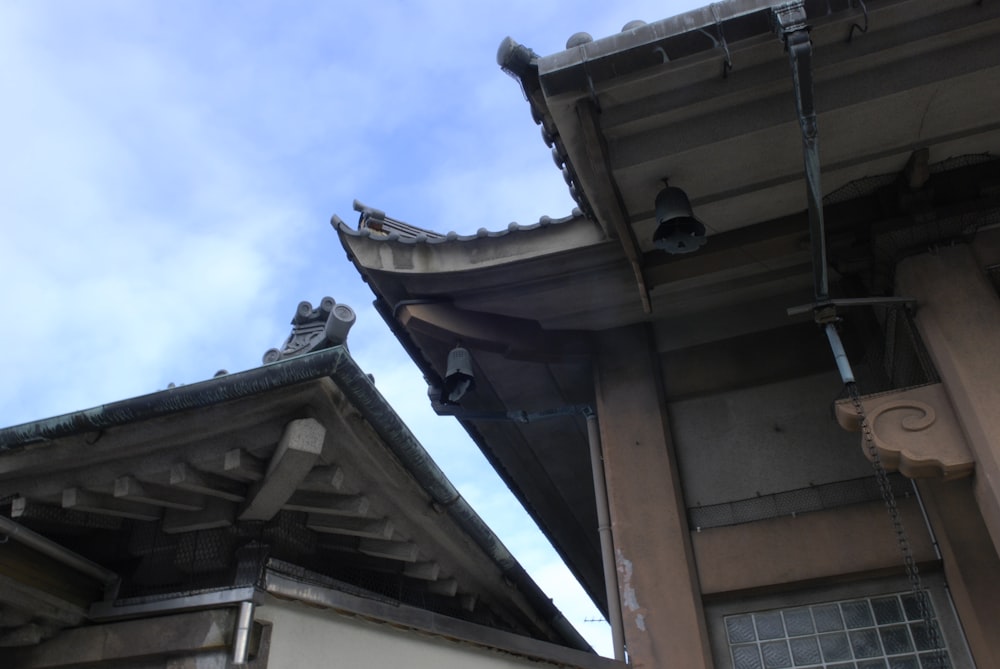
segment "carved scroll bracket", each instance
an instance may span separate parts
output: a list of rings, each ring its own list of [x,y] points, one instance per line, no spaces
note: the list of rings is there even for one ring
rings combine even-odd
[[[884,466],[890,470],[896,470],[910,478],[941,477],[947,480],[971,475],[975,466],[975,461],[943,386],[939,383],[862,397],[862,402],[872,429],[874,443]],[[838,423],[847,431],[861,431],[860,420],[850,399],[837,401],[836,412]],[[865,456],[870,458],[862,436],[862,446]]]

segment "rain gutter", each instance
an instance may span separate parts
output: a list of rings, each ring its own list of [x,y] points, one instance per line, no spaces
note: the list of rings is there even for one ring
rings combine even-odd
[[[53,541],[3,516],[0,516],[0,533],[85,575],[102,583],[107,592],[113,592],[119,582],[118,574],[101,566]]]
[[[32,444],[83,433],[116,427],[252,396],[269,391],[332,375],[345,358],[349,359],[349,355],[343,347],[335,347],[299,357],[287,359],[248,370],[157,392],[51,418],[0,429],[0,452],[22,448]]]
[[[344,346],[335,346],[244,371],[52,418],[2,429],[0,433],[0,453],[67,436],[115,427],[235,400],[326,377],[331,379],[371,425],[377,434],[440,508],[477,544],[543,619],[573,648],[593,652],[592,647],[566,619],[448,479],[366,375],[356,364]]]
[[[784,3],[773,0],[726,0],[662,20],[636,26],[619,33],[537,59],[538,74],[547,97],[573,91],[590,91],[603,81],[622,77],[699,54],[717,51],[722,58],[730,58],[729,47],[736,42],[751,39],[771,39],[773,35],[772,10]],[[807,20],[811,21],[846,12],[860,16],[862,11],[856,0],[805,0],[802,4]]]

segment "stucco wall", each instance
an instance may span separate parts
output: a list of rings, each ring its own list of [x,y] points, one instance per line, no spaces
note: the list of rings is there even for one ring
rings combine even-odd
[[[470,667],[486,669],[507,669],[517,667],[543,667],[552,665],[476,646],[469,643],[403,629],[387,624],[344,615],[328,610],[308,607],[300,603],[274,600],[258,607],[255,620],[272,622],[271,643],[268,666],[277,668],[300,667],[340,667],[363,668],[406,667],[410,669],[464,669]]]
[[[676,447],[685,501],[688,506],[708,505],[872,475],[872,467],[864,457],[858,435],[842,430],[833,418],[832,405],[843,385],[835,373],[817,375],[674,402],[669,407],[671,429]]]

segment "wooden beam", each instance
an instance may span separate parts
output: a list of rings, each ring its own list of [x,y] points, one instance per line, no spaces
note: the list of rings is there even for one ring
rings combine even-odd
[[[263,479],[268,465],[262,460],[251,455],[245,450],[236,448],[226,452],[224,458],[224,471],[229,475],[249,481],[258,481]]]
[[[240,482],[215,474],[200,471],[185,463],[177,463],[172,466],[170,472],[170,485],[186,491],[198,493],[235,502],[243,501],[246,497],[246,486]]]
[[[366,555],[391,559],[406,562],[417,562],[419,551],[418,545],[408,542],[372,539],[363,539],[359,542],[358,551]]]
[[[362,517],[366,515],[370,506],[370,502],[368,498],[362,495],[337,495],[303,491],[294,493],[285,501],[281,508],[288,510],[301,511],[317,514]]]
[[[186,511],[175,509],[169,509],[165,512],[162,524],[162,531],[167,534],[176,534],[232,526],[235,521],[237,505],[233,502],[218,498],[209,498],[204,508],[198,511]]]
[[[32,526],[36,528],[40,527],[62,526],[78,528],[107,529],[120,529],[122,522],[121,518],[112,516],[96,515],[80,511],[75,511],[56,506],[41,503],[22,497],[15,497],[11,503],[11,518],[20,521],[33,521]]]
[[[458,593],[458,584],[457,580],[452,578],[429,582],[426,586],[429,593],[453,597]]]
[[[114,485],[114,496],[119,499],[144,503],[162,507],[190,511],[196,511],[202,509],[206,503],[203,496],[186,491],[141,482],[133,476],[128,475],[116,478]]]
[[[628,214],[613,174],[596,106],[590,99],[583,99],[577,104],[576,108],[589,170],[583,178],[578,170],[577,177],[588,182],[577,184],[585,193],[596,214],[604,224],[616,233],[634,275],[644,312],[648,314],[652,311],[649,291],[643,272],[643,257],[629,220]]]
[[[458,340],[470,348],[498,353],[512,359],[535,361],[568,361],[589,360],[594,351],[589,333],[582,331],[543,330],[537,321],[528,319],[462,309],[451,303],[439,302],[401,305],[396,316],[404,327],[432,338],[453,343]]]
[[[335,466],[319,466],[312,469],[301,482],[299,486],[299,490],[304,490],[320,492],[341,492],[344,486],[344,482],[346,477],[343,470],[339,467]]]
[[[394,528],[392,523],[388,518],[378,519],[372,519],[360,517],[352,517],[320,513],[310,513],[305,526],[314,531],[327,534],[335,534],[360,537],[364,538],[387,539],[391,538]]]
[[[436,581],[440,574],[440,565],[435,562],[426,561],[407,564],[404,568],[403,574],[408,577],[426,581]]]
[[[36,646],[13,649],[5,657],[5,666],[33,669],[115,665],[146,666],[150,658],[160,658],[159,666],[164,666],[165,658],[189,656],[198,657],[211,652],[228,650],[236,618],[235,609],[217,609],[98,625],[89,625],[75,629],[64,630],[54,637]]]
[[[289,499],[317,461],[322,450],[326,432],[326,428],[313,418],[292,420],[286,427],[282,437],[269,463],[263,479],[252,487],[247,500],[238,516],[240,520],[268,520],[274,517]]]
[[[146,504],[118,499],[109,495],[105,495],[78,488],[68,488],[63,490],[62,499],[62,508],[97,514],[147,521],[157,520],[161,517],[162,509]]]

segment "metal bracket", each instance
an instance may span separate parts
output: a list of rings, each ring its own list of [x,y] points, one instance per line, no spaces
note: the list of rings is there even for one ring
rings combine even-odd
[[[855,31],[856,30],[863,34],[867,33],[869,26],[869,12],[864,0],[857,0],[860,5],[863,12],[864,21],[864,25],[862,26],[857,23],[853,23],[850,30],[847,40],[847,44],[851,42]]]
[[[816,314],[817,310],[827,307],[834,309],[841,307],[874,306],[898,304],[912,308],[916,306],[917,302],[915,298],[888,296],[890,297],[850,298],[831,299],[821,303],[813,303],[787,308],[786,313],[790,316],[794,316],[812,312]],[[816,318],[816,322],[821,324],[827,321]]]
[[[807,17],[803,0],[797,0],[772,7],[772,24],[775,31],[785,40],[787,46],[787,36],[793,33],[804,30],[808,31],[809,27],[806,22]]]
[[[733,69],[733,65],[732,56],[727,42],[725,36],[722,21],[718,9],[718,3],[713,3],[710,8],[714,17],[716,30],[718,38],[717,43],[723,50],[725,55],[725,59],[723,63],[723,78],[728,78],[728,72]]]

